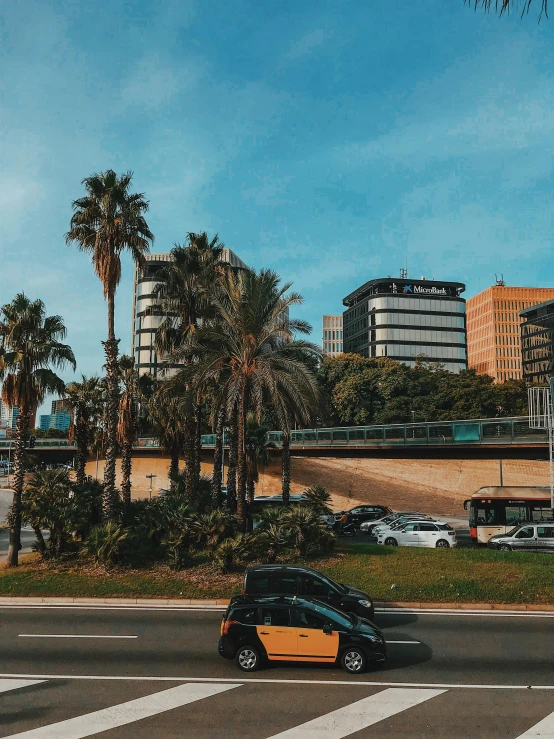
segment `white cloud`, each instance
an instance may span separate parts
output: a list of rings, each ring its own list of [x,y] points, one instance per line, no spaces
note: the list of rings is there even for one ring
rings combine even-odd
[[[124,108],[133,107],[153,109],[169,105],[173,97],[179,94],[183,94],[195,86],[201,77],[201,70],[197,63],[190,58],[184,63],[180,63],[178,67],[162,60],[155,53],[144,57],[135,64],[131,75],[124,79],[121,84],[120,99]]]

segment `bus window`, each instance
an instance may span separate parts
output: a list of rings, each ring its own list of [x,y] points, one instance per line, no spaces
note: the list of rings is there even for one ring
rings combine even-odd
[[[476,509],[476,521],[478,525],[497,525],[501,523],[501,510],[498,506],[487,504],[479,504]]]
[[[506,506],[505,511],[505,521],[506,525],[514,525],[518,523],[518,521],[524,521],[527,519],[528,515],[526,506]]]
[[[554,518],[554,512],[552,508],[548,507],[536,506],[532,508],[532,521],[552,521]]]

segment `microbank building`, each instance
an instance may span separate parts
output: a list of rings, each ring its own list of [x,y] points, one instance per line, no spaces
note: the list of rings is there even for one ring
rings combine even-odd
[[[366,357],[388,357],[411,366],[415,365],[416,358],[420,357],[426,361],[443,365],[449,371],[458,372],[467,368],[466,313],[466,301],[461,296],[465,289],[465,284],[457,282],[443,282],[428,280],[395,279],[389,277],[369,281],[344,298],[343,303],[346,309],[343,314],[343,344],[345,353],[356,353]]]

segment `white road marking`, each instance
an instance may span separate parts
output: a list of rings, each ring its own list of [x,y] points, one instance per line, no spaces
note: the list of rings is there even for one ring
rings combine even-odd
[[[444,690],[401,689],[388,689],[326,714],[293,728],[272,736],[267,739],[322,739],[341,739],[392,716],[433,698],[444,693]]]
[[[386,640],[386,644],[421,644],[421,642],[419,641],[396,640]]]
[[[103,681],[181,682],[228,683],[234,684],[253,683],[315,685],[341,685],[353,687],[360,686],[406,688],[456,689],[454,688],[493,690],[554,690],[554,685],[467,684],[461,683],[420,683],[377,681],[341,680],[278,679],[268,678],[253,678],[239,677],[235,678],[217,677],[147,676],[113,676],[91,675],[73,675],[53,674],[41,675],[1,673],[0,678],[24,678],[42,680],[82,680]]]
[[[554,713],[548,714],[548,716],[525,732],[525,733],[521,735],[516,739],[554,739]]]
[[[12,735],[5,739],[81,739],[153,716],[157,714],[224,692],[239,685],[230,685],[184,684],[170,689],[87,714],[39,728],[33,729]]]
[[[13,690],[38,684],[44,682],[44,680],[13,679],[0,679],[0,693],[7,692]]]
[[[91,635],[69,634],[19,634],[18,636],[22,638],[61,638],[84,639],[137,639],[137,635]]]

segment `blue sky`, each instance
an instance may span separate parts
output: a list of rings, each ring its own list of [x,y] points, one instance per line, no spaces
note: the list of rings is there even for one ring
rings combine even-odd
[[[342,311],[342,298],[367,279],[397,273],[407,259],[410,276],[466,281],[466,298],[491,284],[498,272],[512,285],[553,286],[554,19],[537,24],[536,15],[499,18],[471,12],[462,0],[236,0],[104,2],[7,0],[2,5],[0,183],[0,303],[8,302],[18,290],[45,301],[48,312],[64,316],[80,373],[99,373],[103,362],[101,342],[106,333],[106,307],[88,256],[64,245],[73,199],[81,195],[81,178],[106,168],[135,171],[134,185],[150,199],[149,223],[156,237],[154,251],[167,251],[190,231],[218,232],[221,239],[252,267],[272,267],[306,297],[301,314],[314,325],[314,340],[321,340],[321,314]],[[116,327],[123,351],[129,352],[131,339],[132,265],[126,261],[117,301]]]

